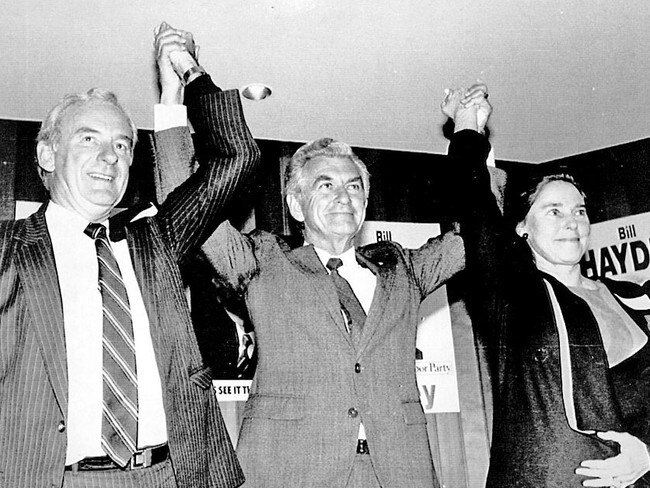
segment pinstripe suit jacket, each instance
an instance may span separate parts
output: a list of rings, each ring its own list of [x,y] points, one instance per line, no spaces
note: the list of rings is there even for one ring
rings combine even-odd
[[[237,486],[243,482],[243,476],[229,440],[211,385],[209,372],[203,367],[191,324],[178,266],[183,257],[202,243],[222,218],[220,214],[224,205],[257,163],[259,152],[245,124],[237,91],[221,92],[205,76],[201,85],[187,88],[185,100],[197,110],[209,109],[199,131],[209,130],[213,159],[169,197],[155,217],[140,219],[128,224],[125,229],[133,263],[149,318],[152,338],[162,384],[171,459],[179,487]],[[25,220],[0,223],[0,487],[59,487],[62,483],[66,451],[67,377],[63,314],[51,243],[42,209]],[[156,152],[172,158],[181,149],[160,143]]]
[[[424,298],[465,265],[462,238],[450,233],[430,240],[418,250],[407,250],[395,243],[385,242],[357,249],[357,260],[377,275],[377,286],[359,344],[353,344],[341,317],[339,301],[333,284],[311,245],[291,250],[271,234],[259,231],[244,236],[225,221],[202,247],[223,283],[244,297],[255,329],[258,347],[258,362],[250,397],[244,411],[237,452],[247,479],[246,487],[282,488],[288,486],[313,487],[345,487],[353,464],[359,425],[363,421],[370,447],[372,462],[382,487],[437,487],[438,483],[433,467],[424,414],[419,399],[414,370],[414,354],[419,305]],[[163,178],[177,170],[167,158],[159,157],[157,170]],[[476,145],[469,145],[462,157],[485,160],[487,155]]]

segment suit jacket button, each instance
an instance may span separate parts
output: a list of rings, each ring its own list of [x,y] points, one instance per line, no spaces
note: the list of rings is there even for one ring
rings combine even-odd
[[[58,432],[62,433],[66,430],[66,426],[64,420],[60,421],[57,427]]]
[[[352,418],[356,418],[358,415],[358,411],[354,408],[350,408],[348,411],[348,416]]]
[[[361,371],[361,365],[358,363],[356,363],[354,367],[355,374],[356,373],[360,373]]]

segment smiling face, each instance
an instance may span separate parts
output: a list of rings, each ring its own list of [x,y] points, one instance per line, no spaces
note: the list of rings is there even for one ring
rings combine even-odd
[[[550,181],[540,190],[524,220],[516,226],[518,235],[528,234],[527,241],[533,252],[538,268],[547,271],[567,267],[571,268],[576,267],[586,251],[589,243],[590,225],[586,210],[584,197],[573,184],[565,181]]]
[[[133,159],[132,149],[134,137],[129,121],[124,113],[112,104],[99,101],[94,101],[71,109],[65,116],[61,126],[60,137],[56,143],[38,142],[38,153],[39,165],[46,171],[51,173],[49,180],[50,198],[56,203],[75,212],[92,222],[96,222],[106,219],[125,193],[129,176],[129,169]]]
[[[351,247],[353,239],[363,223],[367,204],[367,199],[359,168],[349,158],[329,157],[317,157],[308,161],[303,168],[298,193],[287,194],[287,201],[292,216],[297,220],[304,223],[304,236],[306,241],[333,254],[339,254]]]

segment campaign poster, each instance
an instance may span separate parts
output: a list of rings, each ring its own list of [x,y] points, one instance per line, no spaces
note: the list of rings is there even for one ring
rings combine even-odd
[[[650,279],[650,212],[643,213],[593,224],[591,230],[590,246],[581,263],[582,274],[589,277],[604,277],[631,281],[642,284]]]
[[[421,403],[426,413],[460,412],[455,356],[451,324],[451,316],[445,287],[443,286],[427,298],[422,304],[420,310],[420,321],[417,332],[415,358],[415,368]],[[356,238],[356,245],[360,246],[384,240],[394,241],[406,248],[418,248],[430,238],[440,234],[440,226],[434,223],[413,223],[366,221]]]

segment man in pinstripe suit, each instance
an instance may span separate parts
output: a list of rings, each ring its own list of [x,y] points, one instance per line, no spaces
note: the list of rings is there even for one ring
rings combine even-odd
[[[111,93],[95,90],[65,98],[50,113],[39,134],[37,153],[43,179],[50,192],[50,200],[26,220],[0,222],[0,487],[237,487],[244,480],[211,387],[210,374],[202,364],[185,300],[178,265],[191,252],[199,247],[222,219],[223,207],[256,166],[260,154],[245,124],[237,91],[220,91],[190,55],[173,65],[167,53],[158,55],[163,98],[181,89],[177,80],[184,75],[186,104],[205,115],[205,124],[196,126],[197,132],[209,134],[210,153],[215,155],[161,205],[138,215],[128,212],[109,218],[126,190],[137,129]],[[107,371],[102,365],[102,322],[106,323],[106,301],[98,289],[96,244],[83,231],[90,222],[107,226],[112,251],[125,286],[132,326],[137,378],[137,446],[124,467],[105,447],[103,420],[107,409],[102,383]],[[157,142],[157,152],[171,158],[180,149]]]

